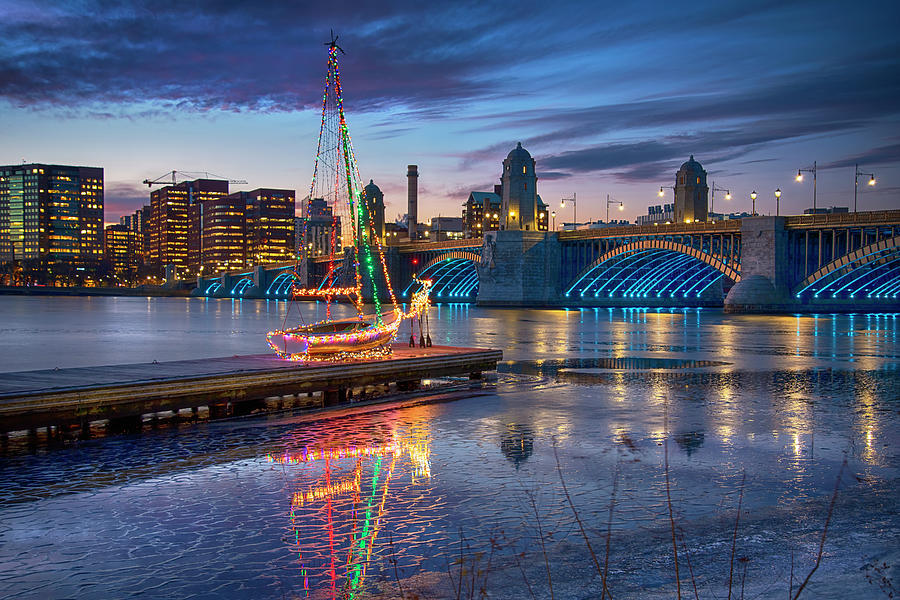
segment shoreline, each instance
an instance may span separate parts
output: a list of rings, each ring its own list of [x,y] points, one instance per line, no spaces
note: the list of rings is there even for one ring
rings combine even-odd
[[[35,286],[0,286],[0,295],[37,296],[114,296],[137,297],[189,297],[191,290],[173,289],[157,286],[152,286],[132,288],[118,287],[85,287],[81,286],[67,287]]]

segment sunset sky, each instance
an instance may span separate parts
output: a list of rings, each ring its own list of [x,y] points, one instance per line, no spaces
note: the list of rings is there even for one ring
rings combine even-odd
[[[39,162],[105,167],[107,223],[149,201],[148,188],[139,183],[172,170],[205,171],[250,182],[233,188],[286,187],[305,197],[312,173],[330,28],[339,36],[345,109],[362,178],[375,180],[385,194],[389,220],[405,212],[406,164],[417,163],[420,171],[420,217],[459,214],[470,190],[491,190],[507,152],[520,140],[537,161],[540,195],[558,211],[557,223],[571,218],[571,207],[559,209],[559,199],[577,193],[579,220],[604,217],[607,193],[626,205],[616,216],[632,219],[660,200],[658,188],[673,185],[675,170],[692,154],[709,172],[711,181],[735,195],[729,203],[717,192],[715,210],[749,210],[751,189],[758,191],[757,211],[774,212],[774,188],[782,188],[782,212],[795,214],[812,205],[812,179],[796,183],[797,170],[818,163],[818,206],[853,205],[854,164],[878,177],[877,187],[860,186],[859,210],[900,208],[900,11],[896,2],[532,2],[141,2],[0,0],[0,163]]]

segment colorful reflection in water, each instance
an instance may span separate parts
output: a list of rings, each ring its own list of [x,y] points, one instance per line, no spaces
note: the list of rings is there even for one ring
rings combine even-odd
[[[278,455],[266,454],[265,461],[283,466],[292,485],[302,488],[291,493],[289,514],[291,535],[290,548],[296,557],[301,575],[303,593],[308,597],[312,591],[327,589],[331,598],[354,598],[364,581],[376,547],[383,551],[392,552],[392,543],[379,542],[379,536],[391,496],[391,482],[396,478],[408,478],[413,483],[431,477],[430,446],[427,429],[420,423],[408,429],[398,427],[393,431],[390,442],[313,448],[289,449]]]

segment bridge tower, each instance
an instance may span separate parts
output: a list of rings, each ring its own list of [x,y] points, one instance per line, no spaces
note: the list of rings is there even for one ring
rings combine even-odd
[[[370,230],[370,225],[373,232],[383,244],[385,229],[385,212],[384,195],[371,178],[370,183],[364,187],[363,194],[363,218],[360,219],[358,235],[362,235],[364,230]]]
[[[537,204],[535,162],[528,151],[523,148],[520,141],[516,148],[511,151],[503,162],[503,172],[501,178],[503,194],[502,199],[502,207],[506,230],[538,231],[537,215]]]
[[[704,222],[708,220],[708,196],[707,173],[691,154],[688,161],[682,164],[676,175],[674,213],[676,223]]]

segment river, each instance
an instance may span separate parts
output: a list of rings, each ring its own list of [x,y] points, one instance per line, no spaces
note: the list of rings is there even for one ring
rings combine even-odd
[[[436,344],[502,348],[505,357],[496,377],[378,406],[352,408],[337,417],[287,412],[173,427],[26,450],[13,443],[0,457],[0,597],[33,598],[415,598],[550,598],[586,598],[600,598],[604,580],[614,598],[673,598],[680,584],[683,596],[725,597],[730,579],[734,597],[783,597],[811,571],[827,521],[823,561],[803,595],[812,598],[885,598],[888,584],[898,586],[900,402],[898,314],[739,316],[712,310],[513,310],[444,305],[431,308],[427,326]],[[295,320],[322,318],[322,305],[190,298],[53,298],[0,296],[0,372],[264,353],[264,332]]]

